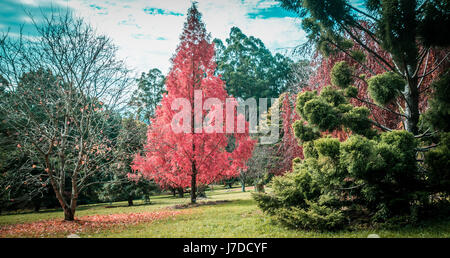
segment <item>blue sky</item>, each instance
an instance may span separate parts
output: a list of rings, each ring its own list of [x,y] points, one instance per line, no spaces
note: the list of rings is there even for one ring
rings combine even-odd
[[[191,0],[32,0],[0,0],[0,31],[5,31],[10,27],[12,33],[17,32],[18,26],[24,23],[26,32],[32,34],[27,25],[30,21],[22,10],[26,10],[38,17],[40,12],[49,12],[52,7],[70,8],[78,15],[85,18],[101,33],[111,37],[119,49],[119,56],[125,59],[128,65],[139,73],[156,67],[166,73],[170,66],[169,60],[172,56],[177,46],[187,10],[191,4]],[[203,20],[212,37],[224,40],[228,35],[231,27],[237,26],[246,34],[261,38],[268,48],[274,52],[285,52],[289,49],[305,41],[305,34],[300,27],[300,20],[293,14],[281,8],[278,2],[271,0],[198,0],[198,7],[203,16]]]

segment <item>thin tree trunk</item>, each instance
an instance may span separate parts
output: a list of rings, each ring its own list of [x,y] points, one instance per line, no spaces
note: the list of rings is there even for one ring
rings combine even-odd
[[[406,83],[404,95],[406,101],[405,106],[405,113],[406,117],[405,122],[405,130],[417,136],[419,130],[418,126],[420,114],[419,109],[419,97],[418,80],[417,76],[411,76],[414,72],[414,68],[418,64],[414,63],[405,64],[405,71],[404,71],[406,79]]]
[[[73,221],[74,219],[74,213],[68,205],[65,199],[63,198],[65,198],[62,193],[62,190],[59,189],[56,183],[53,179],[53,175],[50,169],[48,173],[50,177],[50,181],[53,188],[55,194],[60,205],[63,209],[64,213],[64,220],[69,221]],[[49,165],[48,156],[46,156],[46,162],[47,168],[51,167]]]
[[[178,197],[183,198],[184,196],[184,190],[181,186],[179,189],[178,187]]]
[[[197,189],[196,184],[196,177],[197,173],[195,163],[194,161],[192,164],[192,169],[191,186],[191,203],[196,203],[196,193]]]
[[[128,206],[133,206],[133,199],[130,195],[128,198]]]
[[[414,134],[415,135],[417,135],[419,130],[418,129],[418,124],[420,115],[419,108],[419,94],[418,90],[416,86],[416,80],[411,80],[406,87],[408,87],[408,91],[405,97],[406,101],[408,102],[406,105],[405,111],[407,118],[405,122],[405,130]]]
[[[41,205],[42,199],[38,198],[40,199],[38,199],[33,202],[34,206],[34,210],[35,212],[39,212]]]

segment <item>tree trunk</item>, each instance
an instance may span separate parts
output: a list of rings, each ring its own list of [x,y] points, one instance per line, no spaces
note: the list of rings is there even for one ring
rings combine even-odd
[[[68,207],[65,206],[63,210],[64,210],[64,220],[67,221],[73,221],[74,219],[74,211]]]
[[[405,106],[405,115],[407,116],[405,124],[405,130],[414,134],[415,135],[417,135],[419,130],[418,129],[418,124],[420,115],[419,110],[419,92],[416,85],[417,85],[417,80],[411,79],[406,86],[408,89],[405,98],[408,103]]]
[[[128,198],[128,206],[133,206],[133,199],[130,195]]]
[[[412,63],[405,65],[406,85],[404,95],[406,101],[405,106],[405,114],[407,117],[404,126],[405,126],[405,130],[417,136],[419,130],[418,126],[420,114],[419,109],[419,98],[418,79],[416,76],[412,77],[411,76],[414,72],[414,68],[418,64],[414,63]]]
[[[206,198],[206,191],[205,193],[207,186],[205,185],[199,185],[197,188],[197,197]]]
[[[35,212],[39,212],[41,205],[41,199],[37,199],[39,200],[35,200],[34,205],[34,210]]]
[[[69,221],[73,221],[74,219],[74,214],[75,210],[71,211],[73,210],[67,205],[66,206],[65,198],[62,191],[60,193],[60,190],[53,179],[51,179],[51,184],[53,188],[55,194],[60,205],[63,209],[64,213],[64,220]],[[50,172],[49,174],[51,178],[53,176]]]
[[[195,163],[194,161],[192,164],[192,168],[191,185],[191,203],[196,203],[196,190],[197,192],[196,185],[196,175],[197,173]]]
[[[245,182],[243,181],[241,181],[242,192],[243,192],[247,191],[245,189]]]
[[[179,189],[178,187],[178,196],[179,198],[183,198],[184,196],[184,190],[181,186]]]

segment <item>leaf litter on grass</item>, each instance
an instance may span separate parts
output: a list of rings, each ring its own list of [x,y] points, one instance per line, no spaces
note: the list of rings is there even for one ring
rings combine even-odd
[[[160,211],[137,213],[110,214],[108,215],[92,215],[80,217],[73,221],[66,221],[59,219],[42,220],[34,222],[8,225],[0,227],[0,238],[23,237],[31,237],[35,238],[46,237],[63,237],[70,234],[91,233],[97,233],[103,230],[110,229],[117,229],[126,228],[127,226],[150,222],[161,219],[168,218],[172,218],[177,215],[191,212],[188,210],[164,210]]]

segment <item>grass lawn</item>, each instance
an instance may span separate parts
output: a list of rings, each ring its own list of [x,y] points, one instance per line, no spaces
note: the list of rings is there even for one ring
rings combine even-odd
[[[405,227],[398,229],[387,229],[328,232],[316,232],[287,229],[275,224],[257,208],[255,201],[251,197],[250,192],[241,192],[239,188],[228,189],[217,189],[211,192],[207,192],[207,201],[229,200],[229,202],[213,205],[207,205],[182,209],[186,212],[170,217],[158,219],[154,221],[129,225],[125,227],[114,227],[96,232],[79,233],[83,237],[215,237],[246,237],[250,238],[265,237],[366,237],[368,234],[375,233],[383,237],[450,237],[450,219],[446,221],[436,222],[426,226],[416,227]],[[114,208],[107,208],[110,204],[100,204],[80,206],[77,212],[77,217],[92,215],[100,215],[147,212],[171,210],[174,205],[189,202],[188,195],[184,198],[177,198],[167,195],[151,197],[152,204],[145,205],[141,201],[137,201],[135,206],[128,207],[126,202],[113,203]],[[13,214],[0,216],[0,227],[13,224],[38,221],[44,219],[62,219],[62,210],[47,210],[36,213]]]

